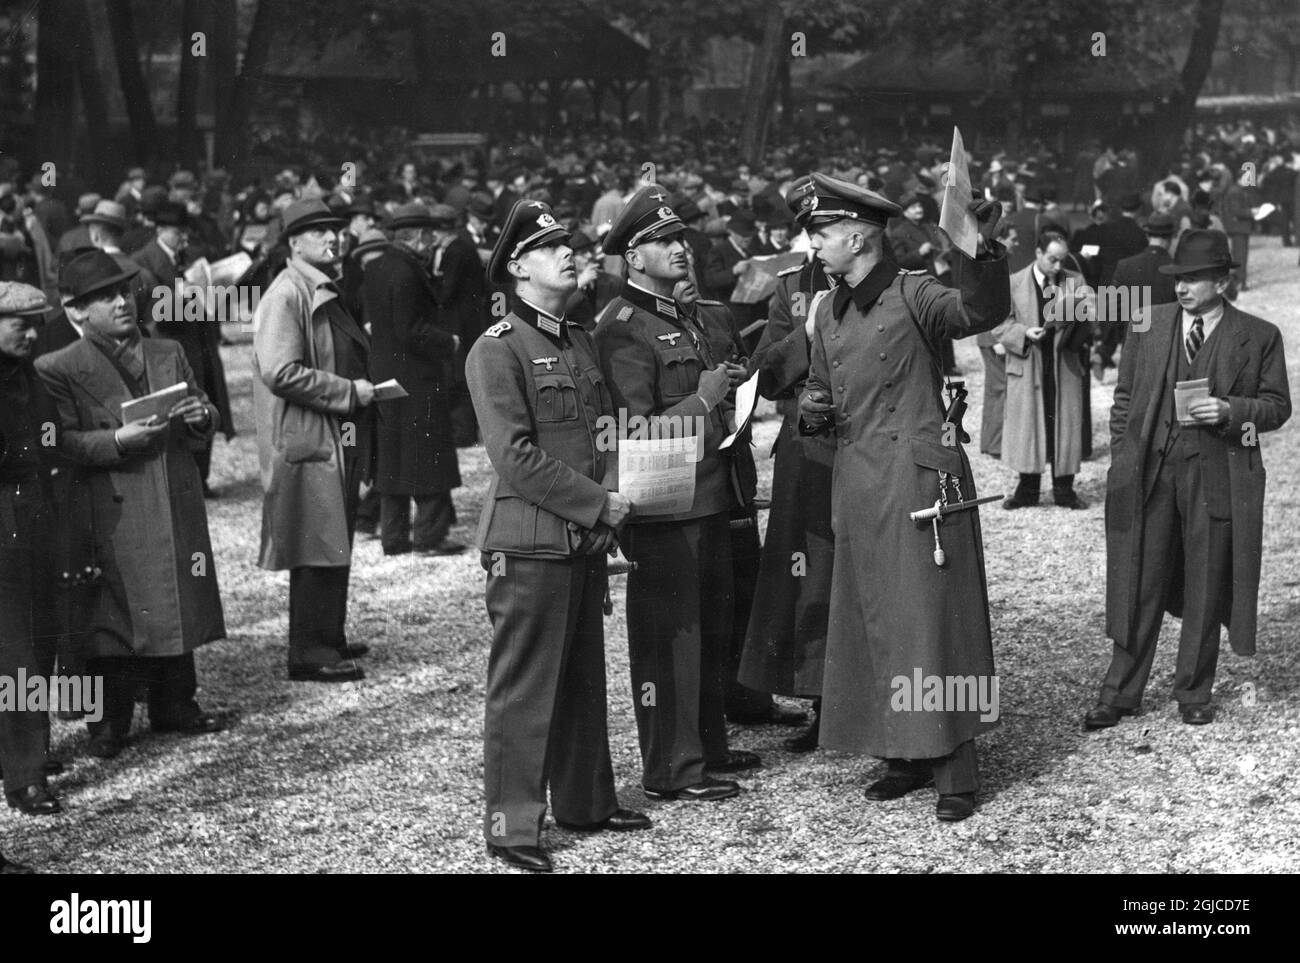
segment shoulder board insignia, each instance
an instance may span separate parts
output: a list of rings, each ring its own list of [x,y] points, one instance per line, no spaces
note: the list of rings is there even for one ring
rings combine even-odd
[[[617,313],[617,318],[622,321],[628,321],[632,316],[634,312],[634,308],[630,305],[626,305]]]
[[[800,272],[805,265],[794,265],[778,272],[777,276],[780,277],[788,276]]]
[[[704,299],[697,299],[695,303],[700,305],[719,306],[725,306],[724,302],[718,300]]]
[[[923,276],[929,273],[925,270],[904,270],[900,269],[899,274],[902,275]]]
[[[507,331],[511,330],[512,326],[509,321],[503,320],[494,324],[485,331],[484,335],[489,337],[498,338]]]

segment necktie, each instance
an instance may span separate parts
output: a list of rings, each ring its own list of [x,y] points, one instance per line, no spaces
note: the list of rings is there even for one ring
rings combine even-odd
[[[1199,315],[1193,317],[1192,325],[1185,341],[1185,346],[1189,363],[1193,363],[1204,342],[1203,318]]]

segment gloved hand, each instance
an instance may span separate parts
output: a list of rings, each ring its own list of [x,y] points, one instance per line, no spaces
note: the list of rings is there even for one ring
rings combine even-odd
[[[804,423],[814,429],[820,429],[828,423],[834,408],[830,394],[823,389],[806,389],[800,396],[799,405],[800,416]]]
[[[725,399],[731,386],[731,378],[726,365],[721,364],[716,367],[702,373],[697,384],[697,394],[705,403],[708,410],[712,410]]]
[[[968,203],[968,211],[974,215],[979,225],[979,235],[981,240],[979,247],[980,251],[987,249],[989,243],[995,236],[1003,215],[1001,203],[977,198]]]

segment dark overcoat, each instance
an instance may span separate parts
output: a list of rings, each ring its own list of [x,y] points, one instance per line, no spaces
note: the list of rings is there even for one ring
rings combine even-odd
[[[1247,656],[1255,652],[1257,601],[1261,564],[1265,473],[1257,435],[1279,428],[1290,417],[1291,405],[1282,338],[1276,326],[1225,303],[1224,314],[1211,337],[1220,341],[1209,378],[1210,396],[1228,399],[1230,419],[1222,428],[1191,428],[1198,433],[1198,467],[1212,518],[1226,515],[1231,521],[1231,586],[1227,611],[1219,613],[1235,652]],[[1106,503],[1107,565],[1107,634],[1119,647],[1129,647],[1138,604],[1137,591],[1144,566],[1162,565],[1172,582],[1167,611],[1179,617],[1183,600],[1182,565],[1143,553],[1144,507],[1160,463],[1151,441],[1169,415],[1172,384],[1169,376],[1171,352],[1182,349],[1181,306],[1170,304],[1152,308],[1150,327],[1144,332],[1135,327],[1125,344],[1110,418],[1111,454]]]
[[[451,392],[458,369],[453,335],[437,323],[439,311],[435,287],[420,258],[408,248],[397,244],[367,266],[362,283],[363,316],[371,326],[371,371],[375,384],[395,378],[408,393],[408,398],[378,402],[378,463],[376,485],[381,494],[421,496],[450,492],[461,484],[452,429]]]
[[[800,435],[796,399],[809,373],[809,339],[806,330],[814,294],[829,285],[818,262],[782,273],[772,300],[769,321],[749,365],[759,373],[759,394],[778,403],[784,417],[771,453],[775,460],[769,513],[754,603],[739,672],[740,683],[757,690],[795,696],[817,696],[821,693],[834,552],[831,524],[831,477],[835,448],[833,438]]]

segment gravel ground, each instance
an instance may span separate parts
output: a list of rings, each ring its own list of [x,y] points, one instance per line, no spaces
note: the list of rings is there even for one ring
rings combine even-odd
[[[1294,872],[1300,869],[1300,672],[1296,646],[1300,616],[1300,418],[1262,440],[1269,472],[1258,657],[1243,660],[1224,647],[1217,684],[1218,721],[1207,728],[1183,726],[1169,697],[1178,627],[1168,620],[1142,716],[1096,735],[1082,732],[1081,714],[1092,705],[1110,653],[1103,635],[1105,426],[1115,374],[1093,395],[1098,453],[1077,479],[1088,511],[982,509],[1003,725],[979,744],[984,786],[976,816],[957,825],[936,822],[932,789],[886,805],[865,802],[861,789],[881,768],[876,760],[820,752],[799,758],[781,750],[785,729],[736,729],[732,744],[762,753],[766,767],[743,779],[745,795],[719,804],[653,803],[642,797],[627,663],[621,577],[607,631],[611,741],[621,801],[652,814],[656,827],[645,833],[578,835],[548,824],[545,838],[560,870],[598,872]],[[214,484],[224,496],[207,504],[231,639],[203,648],[198,657],[203,705],[238,713],[238,723],[226,733],[187,740],[149,735],[138,712],[135,741],[116,761],[87,758],[81,725],[55,722],[55,751],[76,764],[54,783],[67,811],[55,819],[0,815],[5,851],[49,872],[492,872],[501,868],[484,855],[480,832],[483,691],[489,634],[476,553],[446,559],[384,558],[376,541],[360,541],[352,575],[349,638],[373,644],[364,683],[333,686],[290,684],[284,677],[287,575],[255,568],[261,504],[252,424],[248,335],[225,352],[240,436],[217,444]],[[1293,374],[1300,365],[1298,252],[1260,238],[1251,256],[1252,286],[1238,304],[1282,326]],[[470,540],[490,471],[481,447],[460,453],[465,486],[456,493],[459,539]],[[978,437],[969,449],[982,493],[1010,490],[1015,479],[1001,464],[978,454]],[[974,403],[966,424],[978,430],[982,387],[978,352],[970,341],[957,346]],[[758,452],[766,453],[779,423],[770,416],[757,425]],[[770,486],[771,461],[760,457],[760,489]]]

